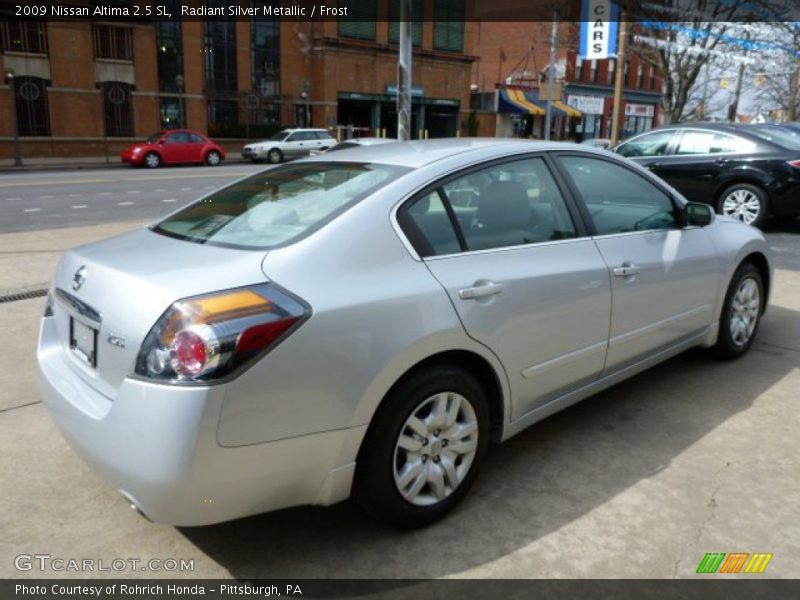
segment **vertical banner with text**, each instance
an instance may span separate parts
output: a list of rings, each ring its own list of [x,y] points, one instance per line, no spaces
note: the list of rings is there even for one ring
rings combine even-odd
[[[580,34],[580,57],[586,60],[607,58],[617,54],[619,6],[610,0],[583,0],[582,13],[582,20]]]

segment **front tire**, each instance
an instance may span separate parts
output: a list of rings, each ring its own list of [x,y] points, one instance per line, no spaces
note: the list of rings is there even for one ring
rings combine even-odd
[[[751,184],[740,183],[727,188],[720,196],[716,207],[718,213],[736,218],[746,224],[759,227],[765,223],[768,217],[769,207],[766,193],[760,188]]]
[[[414,528],[427,525],[443,517],[464,497],[473,483],[489,444],[490,418],[486,393],[478,380],[468,372],[455,365],[437,365],[417,372],[400,383],[389,393],[369,428],[359,455],[355,485],[355,499],[370,513],[381,520],[401,528]]]
[[[759,271],[752,263],[744,262],[736,271],[728,288],[722,310],[719,326],[718,340],[713,349],[718,357],[724,359],[735,359],[745,354],[753,344],[763,312],[763,303],[765,299],[763,281]]]
[[[148,152],[145,156],[142,164],[148,168],[158,168],[161,164],[161,157],[157,153],[153,152]]]
[[[206,164],[210,166],[217,166],[221,163],[222,159],[220,153],[216,151],[209,151],[206,156]]]
[[[283,161],[283,154],[278,148],[273,148],[268,152],[267,159],[269,163],[273,164],[277,164]]]

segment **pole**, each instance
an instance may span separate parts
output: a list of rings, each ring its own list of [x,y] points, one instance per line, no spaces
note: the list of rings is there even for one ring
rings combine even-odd
[[[627,24],[625,20],[625,14],[620,12],[618,51],[616,62],[615,87],[612,116],[611,145],[612,147],[618,143],[620,136],[620,117],[622,110],[622,103],[624,87],[625,61],[627,34]]]
[[[411,139],[411,93],[412,71],[412,33],[411,24],[412,0],[400,0],[399,45],[398,78],[398,94],[397,101],[398,123],[397,131],[399,141],[407,141]]]
[[[558,30],[557,9],[554,9],[551,35],[550,60],[548,75],[548,80],[549,92],[546,107],[545,120],[544,124],[545,128],[544,135],[544,140],[550,140],[552,111],[552,108],[555,84],[555,65],[557,54]]]
[[[16,95],[16,76],[9,76],[8,79],[11,95],[11,117],[13,124],[14,165],[15,166],[22,166],[22,156],[19,135],[19,127],[17,118]]]

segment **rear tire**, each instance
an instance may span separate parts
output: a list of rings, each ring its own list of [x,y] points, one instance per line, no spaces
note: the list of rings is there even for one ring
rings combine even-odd
[[[387,396],[373,420],[360,450],[356,472],[354,497],[370,514],[383,521],[402,528],[413,528],[425,526],[443,517],[464,497],[473,483],[489,445],[490,419],[486,393],[478,380],[467,371],[455,365],[441,364],[420,370],[399,383]]]
[[[719,324],[718,340],[713,350],[717,357],[728,360],[738,358],[746,353],[752,345],[757,333],[764,307],[763,303],[765,299],[763,281],[759,271],[751,262],[746,262],[739,266],[733,276],[725,297]]]
[[[723,191],[717,203],[716,209],[719,214],[730,216],[754,227],[760,227],[765,223],[769,215],[769,207],[766,193],[760,188],[752,184],[740,183],[731,186]]]
[[[161,164],[161,158],[156,152],[150,152],[145,155],[143,162],[143,166],[150,168],[158,168]]]

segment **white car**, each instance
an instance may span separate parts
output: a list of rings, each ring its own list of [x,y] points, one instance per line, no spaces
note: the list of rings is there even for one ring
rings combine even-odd
[[[325,129],[286,129],[278,132],[267,140],[245,145],[242,152],[242,157],[249,158],[255,162],[267,161],[274,164],[280,163],[287,158],[295,158],[309,155],[313,151],[317,152],[323,151],[331,147],[336,143],[336,139]]]

